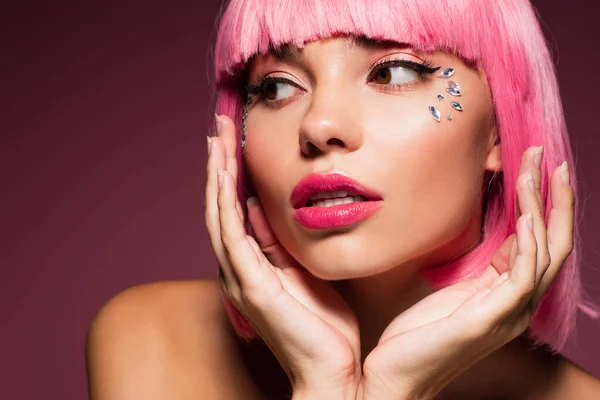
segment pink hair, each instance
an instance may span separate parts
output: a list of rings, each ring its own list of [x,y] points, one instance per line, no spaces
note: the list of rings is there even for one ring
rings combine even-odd
[[[515,187],[521,155],[528,146],[544,145],[545,151],[542,167],[542,196],[545,203],[546,221],[552,205],[548,189],[549,173],[565,160],[569,163],[572,183],[575,190],[577,181],[553,63],[534,10],[528,0],[360,0],[330,1],[308,0],[231,0],[222,16],[215,49],[216,111],[240,122],[242,103],[242,71],[250,58],[286,44],[302,47],[305,43],[337,35],[351,35],[407,43],[419,51],[430,52],[440,50],[479,64],[487,77],[494,102],[496,121],[502,146],[503,170],[492,183],[485,209],[484,236],[480,245],[470,253],[426,276],[439,287],[476,276],[489,264],[491,256],[508,235],[515,231],[516,205]],[[575,247],[556,279],[543,298],[531,322],[529,333],[538,344],[547,344],[553,351],[561,351],[575,326],[578,306],[582,305],[579,272],[579,233],[576,225],[574,239]],[[256,332],[244,317],[224,298],[229,316],[238,335],[247,339],[256,338]],[[240,179],[240,196],[244,198],[243,179]],[[579,209],[576,205],[576,223]]]

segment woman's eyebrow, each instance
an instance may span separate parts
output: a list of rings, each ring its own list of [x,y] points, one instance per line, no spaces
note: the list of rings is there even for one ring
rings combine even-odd
[[[410,47],[408,44],[396,41],[390,40],[376,39],[365,37],[360,36],[356,37],[349,38],[349,48],[358,48],[370,50],[376,50],[394,48],[406,48]]]
[[[346,50],[352,50],[356,48],[370,50],[383,50],[391,48],[404,48],[411,47],[407,44],[390,40],[375,39],[361,36],[354,36],[343,39]],[[274,46],[270,49],[269,53],[281,60],[287,62],[295,62],[302,61],[304,57],[303,49],[293,45],[286,44],[275,48]]]

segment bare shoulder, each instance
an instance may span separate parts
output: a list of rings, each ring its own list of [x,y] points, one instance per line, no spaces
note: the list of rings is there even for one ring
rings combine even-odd
[[[221,301],[218,283],[214,280],[163,282],[137,286],[126,290],[112,298],[98,313],[89,329],[86,352],[90,398],[96,400],[110,400],[140,398],[149,400],[163,398],[191,399],[203,398],[210,399],[259,398],[258,393],[240,357],[238,340],[232,330]]]
[[[529,400],[563,400],[567,399],[588,400],[600,399],[600,380],[578,366],[563,355],[553,353],[549,349],[542,347],[540,348],[532,348],[525,352],[523,357],[519,358],[520,365],[513,369],[518,375],[516,380],[521,379],[521,386],[529,389],[523,397]]]
[[[565,358],[562,358],[557,371],[555,383],[547,394],[544,400],[560,400],[565,399],[594,400],[600,398],[600,379],[595,377]]]

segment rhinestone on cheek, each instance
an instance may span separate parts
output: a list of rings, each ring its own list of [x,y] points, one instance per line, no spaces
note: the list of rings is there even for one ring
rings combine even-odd
[[[458,89],[457,89],[450,87],[445,89],[447,93],[448,93],[453,96],[457,97],[462,96],[462,92]]]
[[[431,106],[429,106],[429,111],[432,117],[438,122],[442,121],[441,120],[441,114],[439,110],[435,107]]]
[[[452,102],[451,105],[455,110],[463,112],[463,108],[461,104],[457,102]]]
[[[455,69],[453,68],[447,68],[443,70],[439,75],[440,78],[448,78],[455,74]]]

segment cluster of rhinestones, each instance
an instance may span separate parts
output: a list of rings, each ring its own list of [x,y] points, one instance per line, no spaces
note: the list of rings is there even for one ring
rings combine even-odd
[[[460,85],[454,81],[450,80],[448,82],[448,86],[445,90],[448,94],[454,97],[458,97],[462,96],[462,91]],[[431,115],[437,122],[441,122],[441,112],[434,106],[429,106],[429,111]],[[453,76],[455,72],[455,68],[445,68],[438,76],[441,78],[447,79]],[[451,107],[460,112],[462,112],[463,108],[461,104],[456,101],[451,101]],[[438,94],[437,97],[438,102],[442,102],[445,98],[442,94]],[[452,120],[452,114],[449,114],[445,117],[449,120]]]

